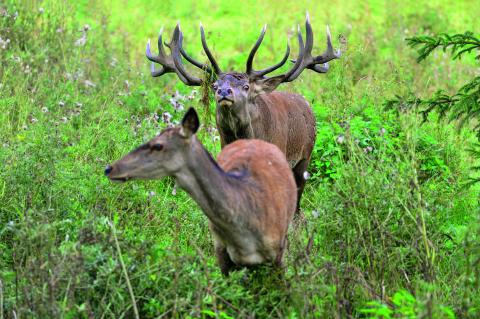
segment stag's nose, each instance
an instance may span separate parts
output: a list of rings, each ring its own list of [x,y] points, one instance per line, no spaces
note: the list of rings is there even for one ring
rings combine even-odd
[[[232,94],[233,92],[231,88],[223,89],[225,88],[220,88],[217,90],[217,94],[223,98],[228,96]]]
[[[111,172],[113,169],[114,168],[110,165],[107,165],[105,169],[105,175],[106,175],[108,176]]]

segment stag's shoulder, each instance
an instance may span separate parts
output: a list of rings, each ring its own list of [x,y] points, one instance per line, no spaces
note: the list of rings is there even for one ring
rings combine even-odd
[[[304,113],[311,113],[311,109],[310,105],[305,98],[301,95],[293,93],[277,91],[266,94],[259,95],[257,98],[257,104],[261,107],[265,107],[272,110],[273,109],[286,111],[290,111]]]
[[[265,100],[266,100],[278,102],[279,101],[284,101],[288,103],[293,103],[297,104],[310,105],[307,101],[302,95],[294,93],[279,91],[273,91],[273,92],[266,94],[261,95],[259,96]]]

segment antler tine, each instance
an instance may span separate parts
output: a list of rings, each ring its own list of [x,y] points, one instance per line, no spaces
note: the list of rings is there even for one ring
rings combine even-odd
[[[199,68],[211,74],[212,73],[213,73],[212,69],[207,65],[199,62],[193,58],[188,55],[183,48],[184,47],[180,47],[180,52],[183,57],[189,62]],[[182,37],[183,39],[183,34]]]
[[[314,63],[317,64],[325,63],[331,60],[340,58],[341,57],[341,53],[340,49],[336,50],[336,52],[333,48],[331,41],[331,35],[330,30],[328,24],[326,28],[327,40],[327,48],[324,53],[314,58]]]
[[[305,68],[312,70],[318,73],[324,73],[328,72],[329,68],[328,61],[339,58],[341,54],[340,50],[334,51],[331,41],[331,37],[330,30],[327,24],[327,48],[324,53],[318,56],[314,57],[311,54],[313,46],[313,32],[311,27],[310,20],[309,16],[307,11],[306,18],[306,41],[305,52],[301,64],[290,76],[286,76],[284,82],[288,82],[292,81],[298,77]],[[292,61],[298,63],[298,58],[297,61]]]
[[[258,77],[262,77],[267,74],[270,73],[283,66],[287,60],[290,54],[290,46],[287,41],[287,48],[285,53],[284,56],[280,62],[274,65],[263,70],[255,71],[254,71],[256,76]]]
[[[200,24],[201,39],[203,48],[215,72],[215,74],[221,74],[222,72],[208,47],[205,37],[205,32],[202,24]]]
[[[189,74],[184,67],[181,60],[180,53],[180,48],[182,47],[183,35],[180,29],[180,24],[178,23],[174,31],[172,40],[170,44],[170,48],[172,51],[172,56],[175,67],[179,76],[181,75],[188,81],[184,82],[184,83],[190,86],[196,86],[201,85],[202,81],[200,78],[194,76]]]
[[[179,49],[181,54],[188,62],[201,69],[211,74],[213,73],[212,69],[207,65],[200,62],[196,60],[187,54],[185,50],[183,49],[183,32],[179,31],[181,32],[182,40],[181,44],[180,42],[179,45]]]
[[[152,55],[150,47],[151,45],[151,43],[150,38],[147,43],[146,50],[146,56],[150,61],[159,63],[159,57],[156,57]],[[161,44],[162,42],[162,40],[163,26],[160,30],[158,38],[158,40],[159,56],[164,56],[163,48]]]
[[[311,26],[310,19],[308,12],[306,14],[306,20],[305,24],[306,32],[306,37],[305,52],[310,55],[313,47],[313,31]]]
[[[290,47],[287,42],[287,48],[283,58],[280,62],[272,66],[262,70],[257,71],[253,69],[253,61],[254,57],[264,38],[266,31],[267,26],[266,23],[262,29],[261,33],[254,46],[249,54],[246,65],[246,72],[250,77],[257,78],[262,78],[267,74],[272,72],[284,65],[288,58],[290,53]]]
[[[152,61],[151,68],[151,75],[154,77],[158,77],[166,73],[171,73],[176,72],[172,66],[168,61],[168,57],[165,53],[162,42],[163,26],[160,30],[158,38],[158,43],[159,55],[154,57],[151,51],[151,46],[150,39],[148,40],[146,48],[146,56],[148,60]],[[162,64],[162,68],[159,70],[155,70],[155,63]]]
[[[313,33],[308,12],[306,14],[306,20],[305,24],[306,34],[305,46],[303,49],[303,53],[301,58],[299,57],[295,62],[296,67],[293,68],[291,73],[286,75],[284,82],[290,82],[296,79],[303,71],[313,60],[311,53],[313,46]],[[300,26],[299,29],[299,44],[301,39],[303,43],[303,40],[301,36]]]
[[[253,60],[255,55],[263,40],[266,32],[267,25],[266,23],[262,29],[261,33],[254,46],[250,52],[247,60],[246,67],[246,72],[249,76],[250,75],[254,72],[252,68],[253,64]]]
[[[301,32],[299,24],[297,27],[298,31],[299,53],[294,65],[291,70],[290,70],[285,74],[283,82],[289,82],[294,80],[300,74],[303,69],[302,67],[303,61],[305,57],[305,49]]]
[[[180,80],[187,85],[194,86],[201,85],[201,80],[188,74],[184,68],[179,57],[180,53],[179,52],[180,49],[178,43],[179,43],[180,33],[179,25],[177,25],[172,37],[170,44],[163,42],[163,26],[160,30],[157,43],[159,52],[158,56],[154,56],[151,51],[151,46],[150,39],[147,43],[146,50],[146,57],[152,62],[151,67],[151,75],[154,77],[158,77],[168,73],[176,73]],[[167,55],[164,48],[164,45],[170,49],[172,55]],[[160,64],[162,67],[158,70],[155,69],[155,63]],[[177,56],[179,61],[175,62],[175,56]]]

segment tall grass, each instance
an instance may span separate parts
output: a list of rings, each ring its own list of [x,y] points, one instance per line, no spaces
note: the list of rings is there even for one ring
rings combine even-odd
[[[291,318],[366,318],[417,317],[428,318],[476,318],[480,314],[479,265],[478,188],[463,188],[471,158],[465,150],[474,137],[467,130],[457,133],[453,123],[435,122],[422,124],[421,117],[410,110],[400,114],[382,109],[383,100],[403,92],[430,93],[441,87],[454,90],[467,77],[477,72],[469,59],[451,63],[441,54],[423,65],[415,65],[415,53],[405,48],[404,38],[419,33],[475,30],[475,2],[451,3],[445,0],[436,3],[330,2],[328,6],[299,1],[218,3],[181,1],[152,3],[141,1],[20,2],[8,0],[0,5],[0,144],[0,317],[75,318],[131,318],[137,308],[141,317],[240,318],[286,317]],[[183,112],[174,108],[172,100],[202,110],[201,140],[214,155],[221,151],[213,120],[200,101],[202,90],[185,87],[172,75],[151,79],[143,52],[147,37],[154,38],[163,24],[168,34],[180,18],[187,51],[202,60],[197,22],[202,21],[208,32],[208,40],[223,68],[242,71],[249,50],[265,21],[269,23],[268,34],[255,62],[258,67],[274,64],[282,56],[287,35],[295,24],[302,23],[306,9],[310,12],[315,34],[315,53],[324,50],[324,24],[330,24],[333,34],[343,36],[334,44],[344,49],[343,59],[332,62],[330,71],[325,76],[306,72],[295,82],[280,89],[303,94],[312,105],[317,119],[317,140],[302,205],[304,214],[291,227],[284,273],[274,275],[269,267],[235,272],[228,278],[222,277],[215,262],[207,221],[196,204],[182,190],[176,190],[173,180],[112,185],[103,175],[103,167],[182,117]]]

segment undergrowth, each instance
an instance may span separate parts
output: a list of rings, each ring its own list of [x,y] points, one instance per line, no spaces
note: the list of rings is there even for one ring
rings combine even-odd
[[[137,307],[140,318],[176,317],[182,318],[477,318],[480,314],[479,291],[480,233],[478,210],[478,187],[465,188],[472,156],[465,150],[476,137],[469,130],[455,131],[455,123],[431,122],[422,124],[422,117],[410,108],[398,113],[381,107],[387,96],[408,92],[431,93],[440,87],[453,90],[463,75],[473,75],[470,59],[445,65],[443,55],[417,66],[414,54],[405,49],[404,37],[416,32],[442,32],[461,26],[472,27],[476,20],[475,11],[466,4],[455,12],[447,0],[434,4],[362,2],[311,8],[302,2],[265,4],[248,1],[248,6],[267,12],[261,17],[239,5],[161,2],[153,8],[146,2],[81,1],[77,3],[53,1],[29,2],[7,1],[0,5],[0,164],[0,318],[132,318]],[[238,271],[224,279],[216,265],[206,218],[195,203],[170,180],[111,184],[103,175],[103,167],[183,117],[183,110],[192,105],[200,111],[202,126],[198,136],[215,157],[220,148],[212,114],[214,107],[204,90],[185,87],[172,75],[151,79],[143,51],[146,38],[154,36],[161,23],[171,32],[177,19],[182,19],[188,51],[202,58],[196,24],[201,20],[209,31],[209,40],[221,63],[232,69],[244,70],[245,56],[266,19],[271,25],[255,64],[270,65],[280,59],[292,21],[301,22],[306,8],[310,11],[315,33],[315,52],[321,52],[324,40],[323,25],[330,22],[333,34],[343,34],[335,44],[345,51],[341,59],[331,63],[331,70],[325,76],[306,72],[295,82],[280,89],[303,94],[312,105],[317,121],[317,138],[302,206],[302,213],[290,230],[284,270],[277,274],[268,267]]]

